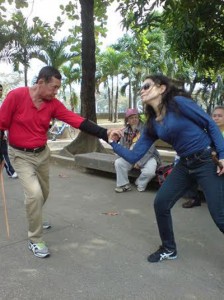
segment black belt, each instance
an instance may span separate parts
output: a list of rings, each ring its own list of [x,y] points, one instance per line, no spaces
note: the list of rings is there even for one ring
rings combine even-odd
[[[209,146],[204,149],[190,155],[185,157],[181,157],[181,159],[185,160],[189,160],[197,158],[207,150],[211,149],[211,146]]]
[[[43,147],[31,148],[26,148],[18,147],[11,145],[9,145],[13,148],[21,151],[35,153],[39,153],[43,151],[46,147],[46,145],[42,146]]]

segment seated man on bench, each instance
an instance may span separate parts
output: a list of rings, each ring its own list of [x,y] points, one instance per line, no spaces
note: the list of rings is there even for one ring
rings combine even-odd
[[[115,191],[118,193],[126,192],[131,190],[131,187],[128,176],[128,172],[133,168],[140,170],[140,174],[135,183],[139,192],[145,191],[146,187],[153,177],[157,174],[155,173],[158,166],[161,163],[160,156],[154,145],[153,145],[140,161],[133,165],[129,163],[121,157],[115,160],[116,180],[116,186]],[[132,149],[139,138],[144,128],[144,123],[140,120],[138,110],[134,108],[129,108],[125,115],[125,125],[123,137],[120,139],[119,143],[123,146],[129,149]]]

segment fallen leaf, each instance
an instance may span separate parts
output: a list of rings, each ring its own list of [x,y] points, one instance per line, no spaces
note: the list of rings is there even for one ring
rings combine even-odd
[[[120,214],[117,212],[103,212],[105,213],[101,213],[103,214],[111,216],[114,216]]]
[[[69,176],[65,174],[59,174],[59,177],[64,178],[68,178]]]

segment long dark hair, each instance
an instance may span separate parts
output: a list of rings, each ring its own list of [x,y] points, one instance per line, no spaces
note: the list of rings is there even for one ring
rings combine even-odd
[[[159,111],[160,113],[165,112],[165,114],[168,109],[170,110],[170,109],[178,113],[179,111],[178,107],[174,99],[175,96],[179,95],[184,96],[188,98],[192,97],[182,88],[177,87],[171,79],[163,75],[159,74],[155,74],[146,77],[145,80],[150,79],[157,85],[165,85],[166,89],[162,95],[162,101],[160,105],[159,106]],[[156,116],[156,114],[154,110],[151,105],[146,105],[145,108],[146,121],[146,125],[149,129],[149,133],[153,134],[153,130],[152,121]]]

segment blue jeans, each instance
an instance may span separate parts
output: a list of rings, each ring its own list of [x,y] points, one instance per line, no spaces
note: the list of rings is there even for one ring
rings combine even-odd
[[[206,149],[198,155],[196,153],[193,157],[188,158],[190,159],[181,158],[159,190],[155,198],[154,207],[159,231],[162,242],[162,246],[171,250],[176,249],[176,245],[173,230],[171,213],[171,209],[177,201],[180,198],[185,194],[196,181],[201,188],[204,194],[208,207],[210,213],[213,220],[221,232],[224,233],[224,176],[218,176],[216,172],[217,168],[213,161],[212,162],[211,153],[212,149]]]

